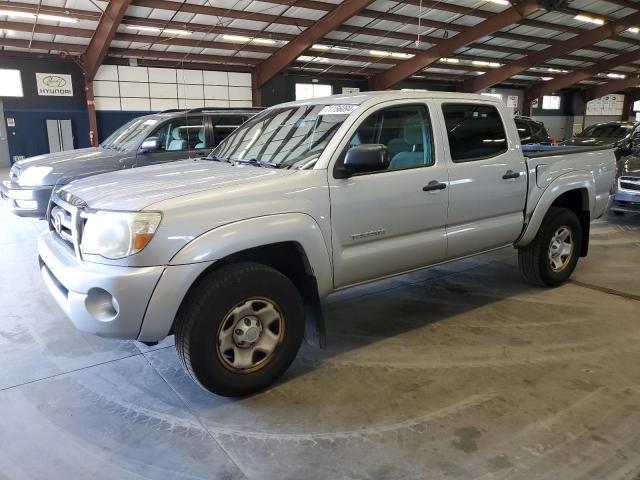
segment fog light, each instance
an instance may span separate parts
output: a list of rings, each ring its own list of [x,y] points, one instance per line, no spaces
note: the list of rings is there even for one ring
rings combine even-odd
[[[110,293],[103,289],[99,288],[92,288],[89,291],[85,300],[85,305],[88,312],[97,320],[107,322],[113,320],[117,315],[119,310],[119,306],[117,301]]]
[[[15,200],[17,207],[21,209],[30,210],[36,210],[38,205],[36,200]]]

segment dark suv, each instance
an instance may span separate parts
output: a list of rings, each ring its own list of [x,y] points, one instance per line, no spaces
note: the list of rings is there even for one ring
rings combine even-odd
[[[189,158],[205,156],[234,130],[262,109],[252,108],[208,108],[187,110],[170,110],[133,119],[114,132],[99,147],[74,150],[36,156],[16,162],[10,170],[10,180],[2,182],[1,193],[12,211],[19,216],[44,218],[52,190],[73,180],[116,170],[145,166]]]
[[[555,143],[555,139],[549,135],[543,123],[530,119],[532,118],[521,116],[514,117],[521,143],[524,145],[533,144],[550,145]]]

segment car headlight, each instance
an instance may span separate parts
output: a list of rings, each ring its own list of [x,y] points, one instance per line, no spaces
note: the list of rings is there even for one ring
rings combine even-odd
[[[122,212],[99,211],[87,215],[87,220],[83,230],[80,248],[83,254],[94,254],[110,259],[120,259],[140,252],[152,239],[160,223],[162,216],[160,212]]]
[[[52,167],[37,166],[33,166],[27,168],[21,172],[18,178],[17,183],[21,186],[40,186],[44,178],[53,170]]]

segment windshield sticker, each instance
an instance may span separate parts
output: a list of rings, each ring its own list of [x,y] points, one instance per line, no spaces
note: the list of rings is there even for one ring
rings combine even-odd
[[[318,114],[319,116],[326,115],[347,115],[353,112],[357,107],[357,105],[326,105]]]

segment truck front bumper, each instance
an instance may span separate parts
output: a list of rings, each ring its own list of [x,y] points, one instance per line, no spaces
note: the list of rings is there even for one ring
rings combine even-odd
[[[640,213],[640,191],[636,192],[617,190],[614,196],[611,210],[615,212]]]
[[[128,339],[137,339],[145,313],[153,292],[165,269],[165,266],[141,267],[125,267],[83,262],[52,236],[49,231],[44,231],[37,240],[42,277],[50,292],[60,307],[79,330],[105,337]]]
[[[48,204],[53,188],[52,186],[36,187],[22,187],[8,180],[4,180],[0,185],[0,194],[7,203],[11,211],[18,216],[28,217],[45,218]]]

